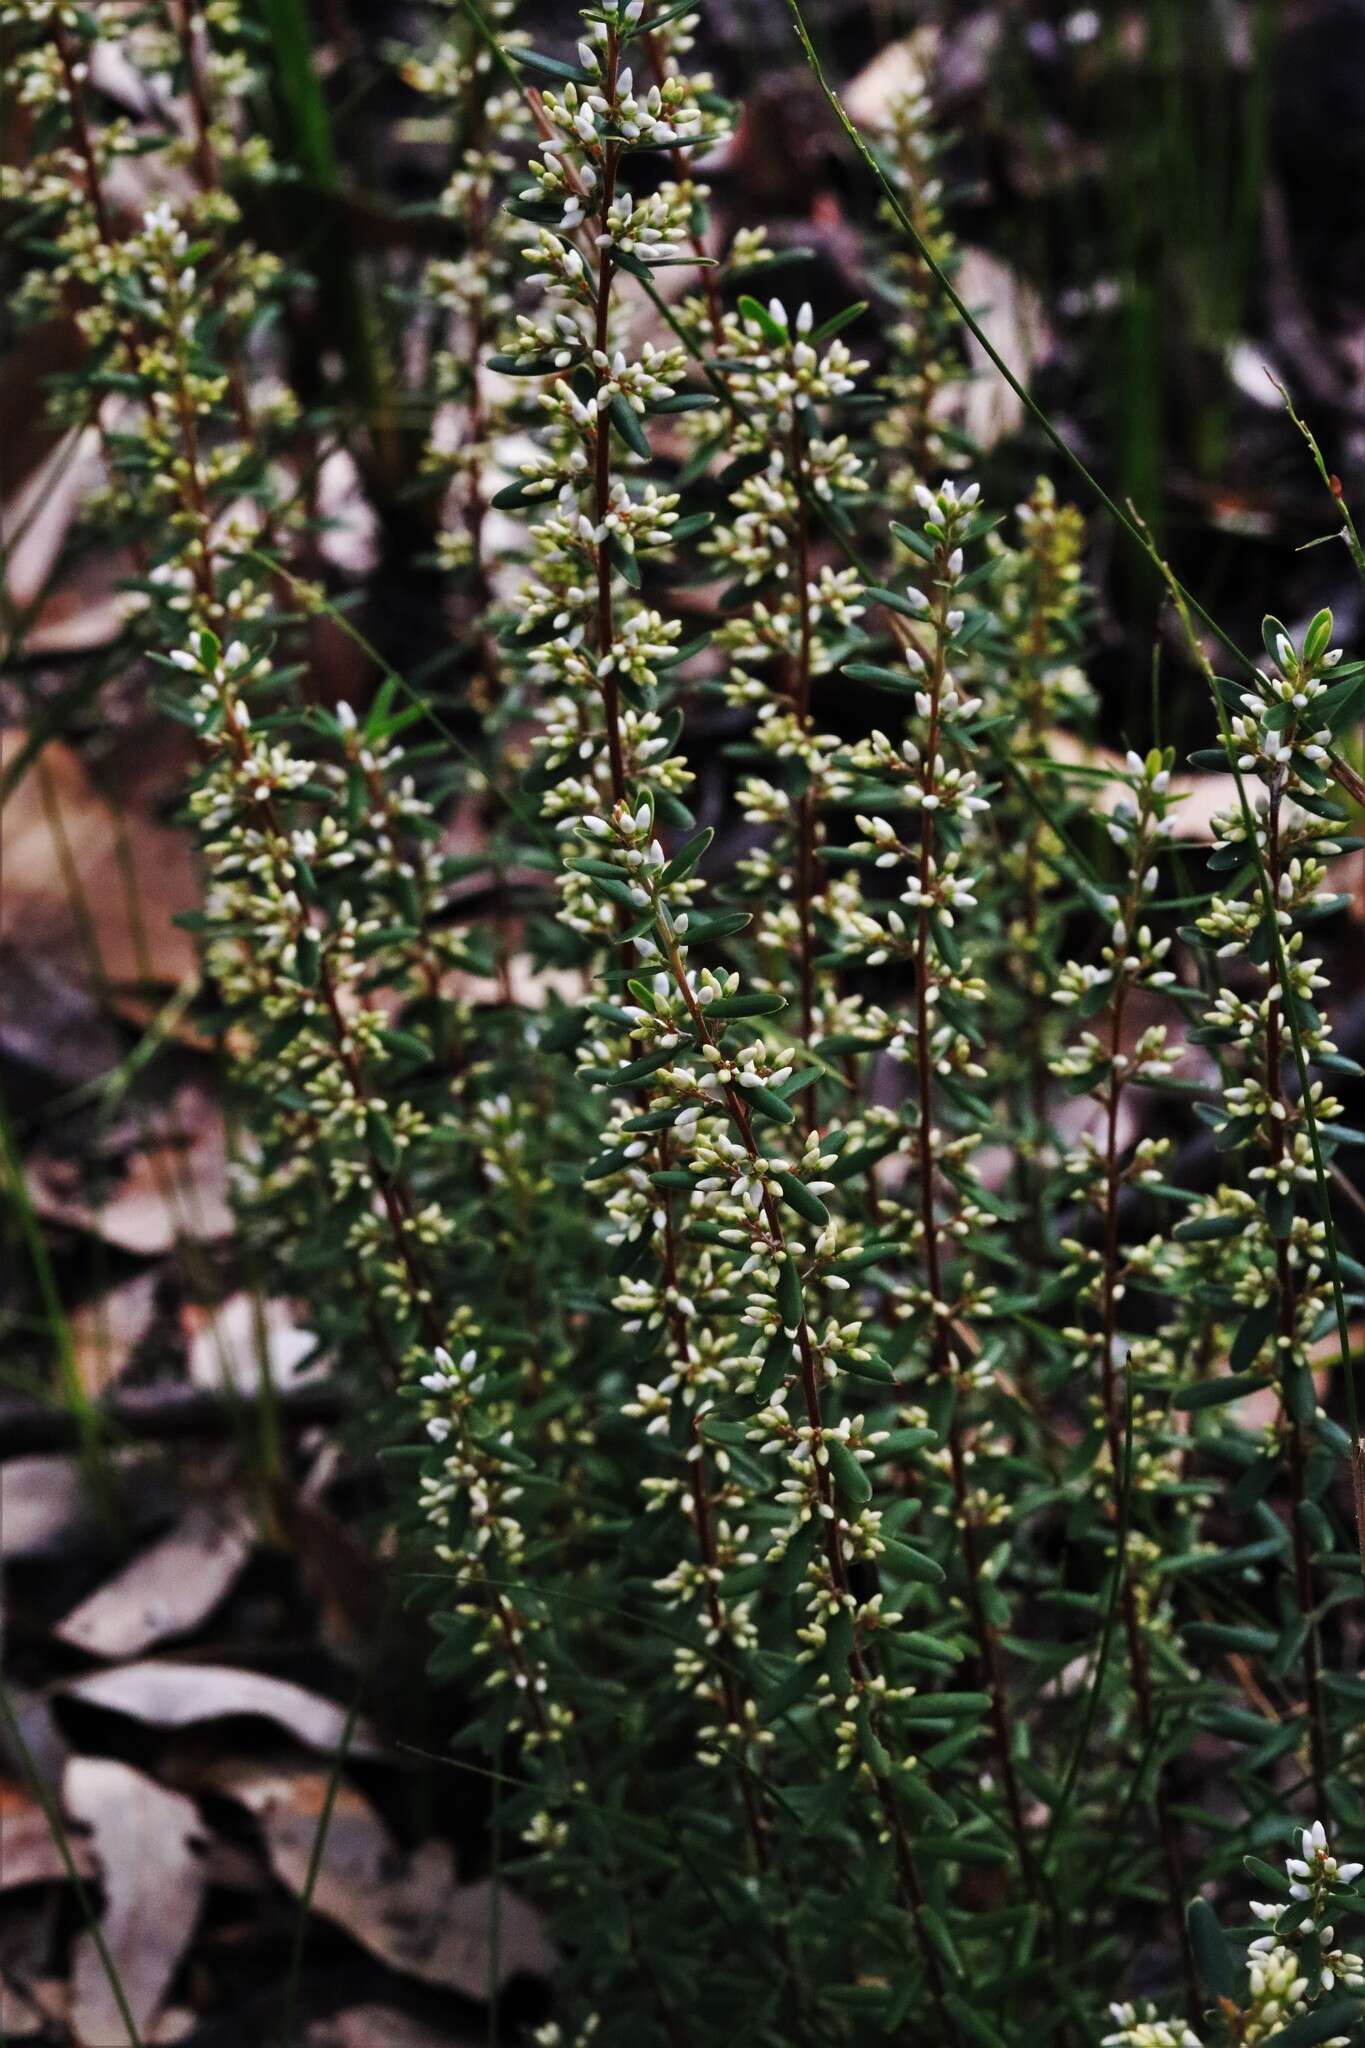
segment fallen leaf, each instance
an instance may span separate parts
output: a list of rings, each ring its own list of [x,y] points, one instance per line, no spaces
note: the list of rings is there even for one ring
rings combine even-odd
[[[43,1807],[27,1793],[0,1780],[0,1892],[30,1885],[69,1881],[67,1869]],[[96,1864],[88,1843],[76,1835],[70,1839],[71,1857],[81,1878],[93,1876]]]
[[[1172,775],[1172,816],[1178,838],[1207,844],[1213,840],[1212,821],[1217,813],[1238,809],[1236,781],[1230,771]],[[1121,777],[1124,772],[1123,758],[1112,750],[1058,727],[1047,734],[1045,748],[1048,758],[1057,762],[1113,771],[1114,779],[1086,784],[1087,801],[1099,812],[1109,814],[1129,793]]]
[[[260,1390],[262,1347],[271,1384],[284,1389],[314,1377],[325,1361],[311,1358],[316,1348],[315,1333],[297,1324],[295,1312],[289,1303],[277,1299],[261,1304],[248,1292],[238,1292],[211,1309],[188,1304],[181,1319],[189,1337],[188,1376],[194,1385],[218,1390],[228,1385],[245,1396]]]
[[[23,1065],[67,1090],[89,1085],[109,1073],[126,1054],[126,1041],[111,1015],[97,1002],[88,986],[45,957],[4,944],[0,948],[0,1050],[6,1059]]]
[[[24,629],[23,643],[26,654],[75,654],[106,646],[122,631],[132,609],[126,590],[120,588],[120,579],[129,576],[136,566],[130,557],[109,553],[83,563],[79,576],[64,582],[45,597]]]
[[[90,1159],[77,1160],[49,1151],[35,1151],[27,1161],[29,1188],[36,1210],[45,1220],[87,1230],[122,1250],[149,1257],[169,1251],[180,1241],[207,1242],[229,1235],[234,1225],[228,1192],[226,1135],[220,1110],[205,1092],[191,1086],[179,1089],[169,1104],[146,1110],[139,1135],[140,1142],[127,1152],[121,1181],[102,1203],[91,1200],[87,1191]]]
[[[86,353],[73,308],[69,313],[26,324],[20,335],[11,326],[0,371],[0,445],[5,451],[3,481],[11,503],[23,484],[62,437],[63,430],[55,420],[48,399],[53,375],[75,370]]]
[[[198,1503],[190,1507],[170,1531],[77,1606],[53,1631],[62,1640],[87,1654],[108,1659],[133,1658],[157,1642],[190,1633],[213,1611],[239,1574],[252,1552],[253,1531],[241,1510]]]
[[[370,1952],[398,1972],[472,1998],[487,1999],[492,1985],[496,1946],[496,1989],[518,1974],[550,1975],[557,1958],[534,1910],[515,1895],[485,1879],[466,1886],[456,1884],[453,1853],[448,1843],[434,1840],[404,1856],[376,1811],[351,1785],[339,1786],[328,1824],[311,1903],[314,1910],[341,1927]],[[297,1897],[303,1893],[328,1790],[328,1778],[321,1772],[264,1775],[250,1768],[221,1776],[217,1784],[257,1816],[275,1873]],[[494,1911],[499,1919],[496,1945],[491,1935]]]
[[[0,547],[4,554],[4,594],[16,612],[26,611],[38,597],[56,565],[72,523],[82,501],[103,478],[98,428],[89,425],[69,427],[23,482],[0,503]]]
[[[7,1773],[13,1782],[37,1780],[48,1792],[58,1795],[71,1748],[58,1725],[48,1691],[37,1691],[11,1676],[7,1687],[10,1707],[17,1732],[17,1740],[6,1731],[0,1731],[0,1771]]]
[[[337,448],[323,459],[317,474],[318,511],[321,533],[318,547],[327,560],[353,577],[361,577],[372,573],[378,556],[378,526],[354,458],[343,448]]]
[[[59,1897],[53,1888],[32,1892],[26,1900],[7,1899],[0,1931],[0,2041],[8,2042],[48,2036],[50,2025],[62,2026],[65,2006],[61,1988],[44,1976],[52,1952]]]
[[[49,1555],[60,1549],[76,1527],[88,1518],[88,1504],[76,1461],[55,1455],[10,1459],[0,1466],[0,1558],[25,1559]]]
[[[199,2018],[194,2011],[184,2007],[167,2007],[161,2014],[150,2038],[153,2048],[169,2048],[169,2044],[174,2044],[189,2039],[199,2028]]]
[[[68,1697],[168,1730],[239,1715],[261,1717],[276,1723],[306,1747],[323,1752],[335,1751],[341,1744],[347,1718],[344,1708],[298,1685],[241,1667],[144,1659],[65,1682],[60,1690]],[[347,1745],[348,1754],[377,1758],[385,1751],[364,1720],[357,1720]]]
[[[106,474],[101,430],[92,422],[66,431],[24,482],[0,506],[0,544],[5,550],[4,592],[16,614],[28,613],[22,624],[22,646],[28,654],[81,652],[108,643],[146,599],[122,586],[134,564],[126,551],[108,549],[86,555],[59,584],[51,585],[72,526],[84,503],[105,484]]]
[[[201,1821],[194,1803],[122,1763],[106,1758],[78,1757],[68,1764],[62,1790],[69,1819],[87,1829],[102,1883],[101,1933],[139,2032],[148,2037],[197,1920],[204,1888]],[[87,2048],[106,2048],[127,2038],[127,2029],[92,1934],[78,1935],[73,1950],[71,2025],[76,2039]]]
[[[453,999],[474,1004],[497,1004],[509,999],[519,1007],[534,1010],[544,1009],[553,995],[570,1005],[582,1003],[585,992],[585,981],[581,969],[537,968],[528,954],[518,953],[509,957],[505,982],[495,977],[478,975],[464,970],[455,970],[446,978],[445,989]]]
[[[933,69],[938,37],[922,34],[905,37],[884,47],[840,94],[846,110],[858,126],[885,129],[890,125],[890,112],[896,100],[907,92],[923,92],[926,75]]]
[[[196,962],[192,938],[172,920],[196,906],[198,891],[188,836],[124,805],[118,817],[96,789],[74,749],[50,740],[8,797],[0,815],[0,853],[6,881],[0,904],[0,938],[18,950],[40,953],[95,986],[183,982]],[[25,740],[21,730],[0,731],[0,767],[11,763]]]
[[[367,2004],[313,2022],[305,2036],[305,2048],[478,2048],[478,2038],[469,2034],[453,2034],[447,2026],[434,2027],[390,2006]]]
[[[148,1271],[115,1288],[91,1303],[83,1304],[68,1320],[80,1380],[87,1394],[99,1396],[117,1380],[152,1323],[158,1275]]]
[[[979,248],[962,249],[954,279],[955,286],[986,335],[1025,387],[1031,384],[1034,371],[1047,354],[1050,343],[1040,298],[1022,276],[995,256]],[[954,420],[980,449],[987,450],[1023,424],[1023,403],[995,372],[981,344],[969,333],[965,344],[974,375],[945,388],[946,401]]]

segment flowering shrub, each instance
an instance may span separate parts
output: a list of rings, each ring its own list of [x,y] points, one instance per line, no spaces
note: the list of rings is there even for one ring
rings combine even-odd
[[[194,732],[204,955],[252,1146],[238,1192],[242,1229],[373,1403],[437,1668],[468,1692],[467,1748],[499,1777],[522,1881],[549,1909],[565,1961],[550,2042],[1104,2041],[1114,2048],[1356,2040],[1365,1971],[1337,1934],[1360,1908],[1359,1570],[1351,1528],[1355,1401],[1340,1336],[1365,1274],[1338,1243],[1328,1197],[1343,1125],[1326,979],[1309,934],[1339,908],[1331,865],[1353,846],[1335,750],[1365,681],[1322,611],[1300,631],[1266,620],[1266,664],[1215,685],[1200,768],[1228,782],[1209,846],[1184,828],[1174,754],[1144,734],[1119,758],[1097,747],[1079,516],[1046,480],[1003,519],[969,469],[952,408],[965,371],[929,265],[952,265],[925,78],[910,76],[878,145],[923,243],[888,253],[888,317],[788,298],[760,223],[718,248],[697,167],[733,116],[690,59],[688,10],[612,0],[586,11],[575,59],[539,56],[500,7],[455,9],[434,49],[402,55],[408,85],[458,118],[462,150],[438,206],[462,236],[421,287],[434,321],[427,454],[476,742],[394,675],[364,709],[320,704],[300,669],[316,521],[289,454],[298,419],[264,319],[285,281],[242,240],[224,181],[274,175],[226,109],[248,72],[234,14],[217,6],[174,60],[204,123],[190,158],[203,187],[115,228],[102,183],[130,141],[88,108],[85,46],[110,33],[155,76],[174,61],[140,9],[23,10],[19,71],[48,141],[6,188],[33,229],[32,306],[76,305],[111,470],[110,504],[138,539],[132,640],[161,661],[165,708]],[[442,823],[458,800],[495,814],[479,851],[452,853]],[[1264,1933],[1219,1931],[1245,1904]],[[1298,1837],[1285,1879],[1262,1859]]]

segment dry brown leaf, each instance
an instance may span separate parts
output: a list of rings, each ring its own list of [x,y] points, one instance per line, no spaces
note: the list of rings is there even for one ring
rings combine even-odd
[[[143,600],[120,585],[133,565],[124,552],[104,550],[86,557],[58,587],[47,589],[81,505],[104,483],[105,471],[100,430],[92,423],[69,429],[0,508],[0,545],[5,545],[4,593],[20,615],[36,607],[23,623],[22,646],[27,653],[82,652],[111,640]]]
[[[68,1763],[63,1786],[64,1803],[71,1820],[87,1828],[102,1884],[101,1932],[139,2031],[148,2038],[197,1920],[204,1887],[201,1821],[193,1802],[113,1759],[81,1757]],[[85,2048],[107,2048],[126,2037],[126,2029],[92,1934],[83,1933],[74,1944],[71,2022],[76,2039]]]
[[[329,1753],[341,1746],[347,1718],[344,1708],[291,1682],[235,1666],[144,1660],[66,1681],[61,1688],[65,1695],[167,1730],[240,1715],[261,1717],[276,1723],[307,1748]],[[348,1754],[376,1758],[385,1752],[368,1724],[358,1718],[347,1744]]]
[[[149,1328],[154,1314],[157,1274],[149,1271],[109,1291],[97,1300],[81,1306],[70,1317],[69,1326],[79,1374],[84,1390],[94,1397],[101,1394],[116,1381]]]
[[[12,1676],[7,1687],[10,1707],[19,1731],[19,1738],[6,1753],[24,1757],[25,1774],[54,1795],[58,1795],[71,1748],[57,1723],[49,1692],[36,1690]]]
[[[0,503],[0,546],[4,551],[4,594],[17,612],[30,607],[53,571],[82,500],[103,478],[98,428],[90,425],[69,427],[19,487]]]
[[[154,1256],[168,1251],[181,1241],[207,1242],[230,1234],[234,1223],[228,1200],[226,1136],[220,1110],[203,1091],[190,1087],[179,1089],[169,1104],[145,1111],[140,1145],[129,1155],[123,1180],[106,1200],[97,1205],[86,1196],[85,1163],[39,1150],[28,1159],[29,1187],[36,1211],[46,1220],[90,1231],[109,1243],[139,1256]]]
[[[126,807],[120,821],[96,790],[76,753],[61,742],[49,741],[0,811],[0,852],[6,884],[0,898],[0,939],[17,950],[39,952],[95,985],[183,982],[195,965],[192,937],[172,920],[196,905],[198,893],[188,837]],[[11,727],[0,733],[0,765],[11,763],[24,741],[23,733]],[[97,958],[89,954],[92,931]]]
[[[194,1385],[217,1390],[229,1386],[246,1396],[260,1389],[262,1346],[271,1381],[278,1389],[293,1386],[314,1377],[322,1362],[304,1367],[316,1345],[315,1333],[297,1324],[295,1312],[289,1303],[277,1299],[259,1305],[250,1293],[238,1292],[211,1309],[188,1304],[181,1318],[189,1339],[188,1377]]]
[[[119,586],[120,579],[129,576],[134,566],[131,559],[115,553],[98,555],[83,563],[79,575],[61,584],[45,598],[25,627],[22,643],[27,654],[80,654],[109,644],[123,628],[129,613],[127,594]]]
[[[884,129],[888,127],[891,108],[897,97],[920,84],[934,60],[937,37],[921,35],[902,38],[881,50],[840,94],[845,108],[858,126]]]
[[[60,1456],[36,1456],[7,1460],[0,1467],[0,1557],[11,1559],[42,1557],[60,1549],[75,1527],[87,1518],[87,1501],[76,1461]]]
[[[52,376],[76,369],[86,351],[73,311],[29,324],[16,334],[12,322],[0,368],[0,448],[4,449],[3,482],[12,498],[60,438],[62,430],[54,419],[48,400]]]
[[[544,1009],[553,994],[568,1004],[581,1003],[585,993],[585,981],[582,972],[575,969],[537,968],[528,954],[511,955],[507,963],[507,975],[505,984],[497,978],[456,970],[447,977],[445,988],[452,998],[473,1004],[504,1002],[508,997],[520,1007],[532,1010]]]
[[[42,1806],[23,1791],[5,1781],[0,1781],[0,1892],[30,1885],[68,1881],[68,1871]],[[79,1876],[89,1878],[95,1871],[95,1860],[87,1842],[73,1835],[69,1847]]]
[[[0,1926],[0,2041],[8,2042],[50,2036],[49,2027],[63,2025],[65,2010],[64,1988],[44,1976],[53,1945],[59,1895],[53,1888],[30,1893],[25,1900],[8,1899]]]
[[[957,290],[998,352],[1026,386],[1051,345],[1040,298],[1018,272],[984,249],[963,248],[954,280]],[[1023,424],[1024,404],[996,373],[982,347],[970,333],[965,340],[974,377],[947,388],[946,397],[953,419],[982,450],[988,449]]]
[[[107,1075],[126,1054],[126,1040],[112,1017],[97,1001],[88,986],[42,956],[0,945],[0,1054],[56,1083],[62,1090],[83,1087]]]
[[[1238,809],[1236,782],[1231,772],[1173,775],[1171,786],[1175,829],[1179,838],[1204,843],[1212,843],[1212,820],[1218,813]],[[1110,770],[1117,776],[1123,772],[1123,758],[1109,748],[1085,740],[1063,729],[1054,729],[1046,735],[1045,750],[1049,758],[1061,763]],[[1124,784],[1116,779],[1087,785],[1089,803],[1107,815],[1126,795]]]
[[[169,2048],[169,2044],[174,2044],[189,2039],[199,2028],[199,2016],[191,2009],[184,2007],[167,2007],[161,2013],[150,2039],[155,2048]]]
[[[82,1602],[53,1631],[59,1638],[87,1654],[107,1659],[136,1657],[155,1643],[191,1632],[213,1611],[233,1583],[252,1553],[253,1532],[249,1521],[238,1508],[195,1503],[172,1529]]]
[[[478,2037],[463,2032],[457,2035],[446,2026],[434,2027],[393,2007],[368,2003],[314,2022],[305,2034],[305,2048],[478,2048]]]
[[[453,1853],[447,1842],[431,1841],[405,1857],[377,1813],[353,1787],[341,1785],[333,1805],[312,1897],[312,1908],[340,1926],[371,1953],[399,1972],[472,1998],[488,1998],[494,1963],[492,1914],[498,1915],[497,1988],[518,1974],[548,1975],[554,1970],[556,1955],[531,1906],[487,1880],[464,1886],[456,1884]],[[303,1892],[330,1781],[323,1773],[265,1774],[250,1767],[218,1782],[257,1816],[275,1873],[297,1897]]]

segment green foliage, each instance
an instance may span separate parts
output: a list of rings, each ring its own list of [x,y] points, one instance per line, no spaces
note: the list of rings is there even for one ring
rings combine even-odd
[[[564,1953],[558,2017],[538,2039],[607,2044],[1099,2041],[1126,2048],[1354,2039],[1365,1970],[1333,1930],[1360,1905],[1345,1847],[1364,1836],[1348,1453],[1330,1351],[1335,1248],[1318,1196],[1348,1131],[1325,1077],[1359,1072],[1335,1048],[1312,926],[1335,907],[1328,866],[1344,846],[1333,743],[1360,700],[1324,610],[1297,634],[1267,619],[1267,666],[1221,689],[1208,761],[1237,784],[1206,848],[1185,841],[1170,751],[1104,752],[1088,680],[1081,516],[1044,480],[1005,523],[986,508],[947,410],[963,366],[923,251],[878,244],[892,308],[877,380],[853,350],[879,314],[816,315],[760,289],[775,261],[758,226],[717,251],[695,165],[733,116],[686,64],[691,17],[633,4],[587,9],[576,62],[529,53],[500,8],[460,10],[402,74],[458,135],[441,209],[461,235],[416,293],[437,334],[419,393],[470,742],[392,677],[362,713],[300,687],[309,616],[339,617],[304,577],[318,525],[287,458],[297,408],[252,409],[243,351],[265,346],[287,282],[246,244],[216,182],[117,235],[99,217],[119,124],[90,124],[68,51],[101,23],[39,8],[19,59],[52,134],[23,197],[37,311],[80,285],[90,393],[119,400],[108,517],[139,549],[129,641],[159,657],[164,706],[195,734],[203,957],[252,1145],[238,1194],[242,1232],[373,1406],[414,1595],[432,1617],[434,1669],[466,1688],[465,1746],[506,1780],[499,1818]],[[925,78],[914,74],[877,142],[889,187],[936,265],[951,265]],[[1153,1099],[1192,1103],[1215,1167],[1198,1179]],[[210,163],[263,179],[269,160],[210,112]],[[311,133],[293,13],[272,11],[290,66],[274,85]],[[490,821],[473,852],[456,852],[445,821],[478,805]],[[238,75],[237,22],[219,9],[209,53]],[[689,274],[659,325],[659,269]],[[714,584],[711,633],[683,624]]]

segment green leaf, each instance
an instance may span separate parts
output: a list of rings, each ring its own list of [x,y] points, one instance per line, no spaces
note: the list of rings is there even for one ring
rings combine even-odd
[[[819,348],[868,311],[868,302],[861,301],[853,304],[828,319],[806,337],[811,346]]]
[[[788,1205],[806,1220],[820,1227],[827,1225],[829,1221],[829,1213],[822,1202],[797,1175],[783,1170],[775,1170],[773,1174]]]
[[[1358,2038],[1352,2033],[1365,2011],[1365,2004],[1356,1999],[1342,1998],[1333,2000],[1291,2020],[1288,2025],[1268,2038],[1265,2048],[1313,2048],[1337,2035],[1343,2034],[1349,2039]]]
[[[757,299],[747,294],[741,294],[738,299],[738,312],[745,322],[752,322],[758,326],[764,340],[775,345],[784,345],[788,338],[788,331],[774,319]],[[747,370],[749,365],[742,365]]]
[[[548,356],[532,358],[507,354],[495,354],[489,358],[487,367],[499,374],[510,376],[542,376],[556,373],[558,366],[553,356]]]
[[[780,1329],[770,1340],[765,1350],[763,1363],[753,1389],[753,1398],[761,1403],[765,1403],[789,1375],[793,1364],[790,1339]]]
[[[490,502],[493,509],[506,510],[519,509],[531,503],[538,502],[552,495],[554,490],[553,480],[533,479],[524,479],[504,487],[494,494]]]
[[[772,1121],[785,1125],[795,1122],[795,1112],[783,1097],[764,1084],[743,1087],[742,1097],[756,1113]]]
[[[1308,627],[1303,644],[1303,659],[1306,666],[1311,667],[1316,665],[1329,648],[1333,631],[1333,614],[1329,608],[1323,608],[1315,616]]]
[[[901,1703],[900,1710],[905,1717],[911,1719],[943,1719],[974,1716],[986,1713],[991,1706],[991,1695],[978,1691],[947,1691],[938,1693],[923,1693]]]
[[[639,457],[648,460],[652,458],[652,451],[636,411],[621,394],[617,393],[612,398],[608,408],[611,421],[624,442]]]
[[[1365,697],[1365,672],[1338,681],[1313,703],[1311,710],[1312,718],[1318,726],[1325,726],[1335,734],[1356,716]]]
[[[758,1696],[759,1718],[765,1723],[779,1718],[812,1692],[823,1675],[819,1659],[809,1658],[804,1662],[796,1663],[786,1677],[770,1691],[761,1692]]]
[[[857,1361],[850,1358],[843,1358],[838,1361],[841,1372],[883,1385],[895,1384],[894,1369],[882,1358],[872,1355],[866,1359]]]
[[[862,1506],[872,1498],[872,1483],[868,1472],[849,1447],[838,1437],[826,1437],[825,1444],[831,1474],[840,1492],[849,1503],[855,1506]]]
[[[878,664],[857,661],[845,664],[842,673],[851,680],[867,682],[878,688],[892,693],[905,695],[914,694],[919,685],[906,669],[896,670]]]
[[[1245,1221],[1241,1216],[1227,1215],[1215,1215],[1183,1221],[1174,1226],[1172,1236],[1180,1242],[1199,1242],[1219,1240],[1242,1235],[1245,1229]]]
[[[659,878],[659,888],[665,888],[689,876],[714,837],[714,827],[704,827],[694,834],[666,865]]]
[[[919,1911],[918,1918],[935,1947],[954,1975],[960,1977],[964,1974],[961,1960],[946,1924],[941,1915],[931,1905],[923,1904]]]
[[[904,1768],[895,1775],[896,1796],[939,1826],[952,1829],[956,1827],[957,1816],[952,1808],[927,1785],[922,1769]]]
[[[1193,1384],[1177,1391],[1173,1398],[1173,1406],[1184,1411],[1192,1411],[1228,1403],[1267,1384],[1265,1376],[1253,1372],[1236,1375],[1226,1375]]]
[[[701,1006],[705,1017],[744,1018],[777,1014],[786,1007],[786,998],[777,992],[767,993],[739,994],[719,998]]]
[[[1236,1979],[1233,1958],[1221,1925],[1211,1906],[1202,1898],[1194,1898],[1187,1909],[1187,1926],[1197,1967],[1205,1989],[1211,1999],[1233,1998]]]
[[[592,75],[579,66],[529,48],[517,47],[514,53],[515,63],[521,67],[533,70],[561,82],[573,82],[577,84],[592,84]]]
[[[1262,638],[1265,649],[1272,659],[1278,663],[1281,659],[1278,643],[1282,640],[1293,646],[1292,636],[1282,622],[1272,615],[1265,615],[1262,624]]]
[[[904,594],[885,586],[868,584],[865,588],[864,595],[879,605],[909,619],[923,623],[924,615],[922,609],[916,608]]]
[[[933,1559],[895,1538],[888,1538],[883,1540],[885,1562],[898,1573],[918,1583],[933,1585],[945,1583],[945,1572]]]
[[[973,2004],[955,1993],[948,1993],[943,2000],[946,2008],[966,2039],[976,2044],[978,2048],[1007,2048],[1004,2039]]]
[[[1251,1854],[1243,1857],[1244,1868],[1264,1887],[1282,1896],[1289,1896],[1290,1881],[1286,1874]]]
[[[779,1265],[776,1292],[777,1305],[785,1330],[790,1334],[799,1328],[802,1316],[802,1293],[800,1275],[794,1259],[784,1258]]]

